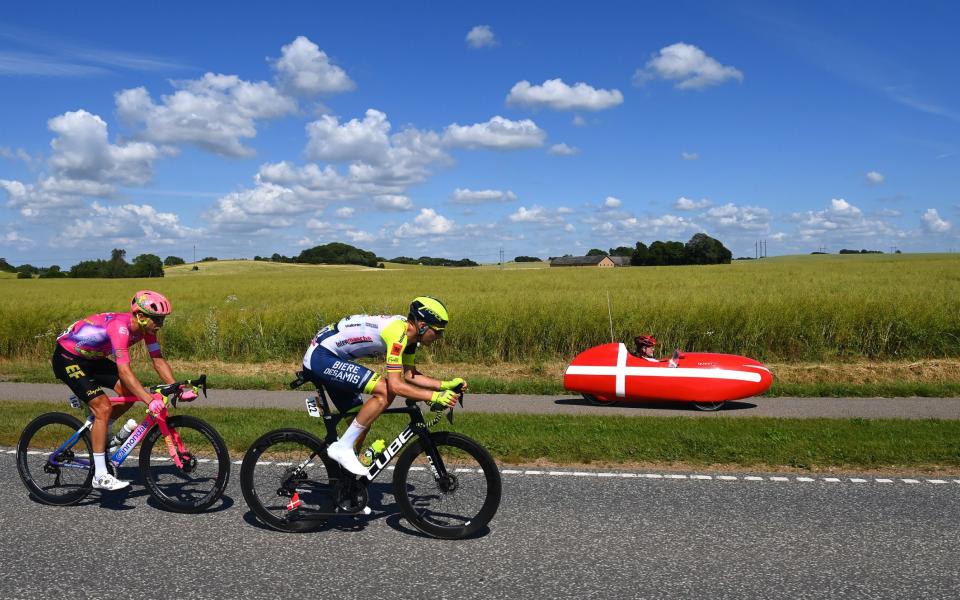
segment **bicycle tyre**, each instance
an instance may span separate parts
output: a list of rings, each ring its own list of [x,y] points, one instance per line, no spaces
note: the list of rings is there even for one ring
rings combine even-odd
[[[162,508],[178,513],[198,513],[204,511],[220,499],[228,483],[231,465],[228,448],[219,433],[205,421],[188,415],[176,415],[166,419],[170,428],[176,430],[187,446],[188,454],[180,458],[186,462],[183,469],[177,468],[169,457],[169,452],[164,444],[158,460],[151,461],[154,446],[161,437],[160,427],[156,425],[149,431],[142,444],[139,457],[140,471],[149,492]],[[190,453],[191,445],[196,449],[198,443],[205,440],[209,445],[204,454],[213,454],[198,459]],[[168,476],[175,476],[181,480],[168,484]],[[204,468],[213,459],[217,462],[213,469]],[[202,473],[196,469],[203,465]],[[212,486],[203,485],[211,481]]]
[[[492,456],[480,444],[468,437],[452,432],[431,432],[430,437],[442,459],[447,454],[464,454],[476,462],[458,470],[452,460],[450,465],[444,460],[450,481],[445,482],[437,480],[432,469],[428,466],[416,471],[420,484],[411,484],[411,474],[414,461],[420,457],[426,462],[426,456],[423,442],[419,439],[403,452],[397,462],[394,475],[394,493],[401,512],[410,524],[423,533],[443,539],[460,539],[474,534],[491,521],[499,507],[502,489],[500,472]],[[467,469],[475,469],[475,475],[481,475],[485,486],[483,500],[476,507],[465,509],[468,514],[453,516],[421,508],[428,497],[440,497],[439,505],[450,499],[448,506],[456,503],[455,494],[464,483],[477,481],[481,478],[465,478],[463,474]],[[417,493],[417,485],[421,486],[420,493],[429,492],[430,496],[411,496],[411,492]]]
[[[59,506],[66,506],[78,503],[92,492],[93,464],[92,442],[89,431],[84,431],[73,447],[66,451],[76,454],[73,450],[79,443],[83,448],[81,452],[87,461],[86,474],[81,476],[79,467],[73,484],[65,487],[63,493],[50,493],[50,489],[60,485],[46,486],[38,482],[39,472],[33,473],[39,467],[45,474],[54,476],[54,484],[60,481],[61,474],[65,472],[61,467],[56,467],[49,464],[49,455],[41,467],[39,463],[31,469],[30,457],[38,457],[37,450],[31,450],[31,443],[44,436],[38,435],[44,427],[64,427],[64,432],[50,433],[53,447],[45,448],[52,452],[55,448],[64,442],[84,424],[75,417],[65,413],[52,412],[38,416],[25,427],[17,446],[17,469],[20,477],[27,489],[36,499],[45,504]],[[51,445],[44,442],[45,447]]]
[[[299,492],[309,480],[312,484],[304,494],[305,510],[314,507],[316,512],[329,512],[333,510],[336,500],[336,479],[329,474],[339,472],[338,468],[326,454],[326,444],[315,435],[299,429],[279,429],[264,434],[254,442],[246,452],[241,466],[240,487],[246,503],[260,521],[272,529],[283,532],[300,533],[314,531],[325,525],[326,518],[311,516],[300,510],[295,512],[287,508],[286,503],[292,496],[292,490]],[[309,476],[302,466],[304,462],[309,463]],[[264,458],[284,458],[282,461],[260,460]]]

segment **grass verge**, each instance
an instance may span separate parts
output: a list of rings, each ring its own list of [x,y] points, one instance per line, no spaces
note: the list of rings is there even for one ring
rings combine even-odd
[[[738,419],[694,419],[675,417],[650,417],[459,414],[452,428],[481,442],[503,464],[590,465],[608,467],[656,466],[661,467],[770,470],[912,472],[960,474],[960,421],[933,420],[799,419],[744,418]],[[190,406],[181,411],[209,421],[229,444],[233,458],[238,460],[253,441],[267,431],[281,427],[297,427],[323,436],[322,424],[301,412],[272,409],[222,409]],[[31,419],[52,408],[47,403],[4,402],[4,418],[0,423],[0,446],[14,447],[23,428]],[[387,414],[377,421],[370,435],[390,440],[403,428],[406,418]],[[444,419],[437,429],[451,428]],[[66,410],[77,416],[82,419],[82,412]],[[139,417],[136,407],[129,415]]]
[[[928,361],[831,364],[771,364],[775,377],[774,384],[765,396],[780,397],[960,397],[960,361],[940,359]],[[554,395],[567,394],[562,385],[564,362],[526,364],[516,363],[494,363],[486,366],[469,363],[429,364],[420,367],[428,374],[443,378],[462,376],[469,380],[472,393],[492,393]],[[171,360],[171,364],[178,377],[207,372],[211,387],[222,389],[254,389],[285,390],[297,366],[296,362],[231,363],[219,361],[197,361]],[[15,381],[33,383],[57,383],[47,361],[15,360],[0,360],[0,381]],[[134,370],[144,383],[156,381],[156,376],[146,359],[134,361]],[[373,369],[380,368],[374,363],[369,363]]]

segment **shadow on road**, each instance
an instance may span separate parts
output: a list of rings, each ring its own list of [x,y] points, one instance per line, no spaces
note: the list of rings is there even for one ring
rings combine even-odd
[[[643,401],[617,401],[603,405],[599,405],[578,396],[556,399],[554,403],[560,405],[573,406],[607,406],[621,408],[648,409],[661,409],[679,411],[710,412],[716,412],[751,409],[758,407],[755,403],[743,401],[728,401],[717,411],[700,411],[691,402]]]

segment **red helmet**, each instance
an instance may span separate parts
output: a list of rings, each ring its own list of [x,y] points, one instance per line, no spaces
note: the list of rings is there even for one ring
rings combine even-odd
[[[171,305],[167,298],[161,294],[150,290],[141,290],[136,293],[131,302],[131,310],[140,312],[149,316],[165,316],[170,314],[171,310]]]
[[[647,335],[641,335],[636,337],[635,337],[634,341],[637,347],[637,348],[641,348],[652,347],[656,345],[657,341],[654,337]]]

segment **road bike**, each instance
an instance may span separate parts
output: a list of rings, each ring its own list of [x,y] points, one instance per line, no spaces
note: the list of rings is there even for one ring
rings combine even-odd
[[[175,512],[196,513],[207,509],[221,497],[229,480],[230,462],[228,448],[216,430],[201,419],[186,415],[169,416],[168,412],[187,391],[207,393],[206,374],[198,378],[149,388],[155,399],[162,399],[164,404],[158,415],[148,411],[145,418],[107,459],[108,469],[113,475],[138,443],[143,441],[139,455],[139,468],[149,493],[162,507]],[[93,454],[91,434],[94,417],[78,399],[71,397],[71,406],[86,409],[87,416],[84,422],[67,413],[53,412],[40,415],[26,426],[17,446],[17,467],[20,477],[31,494],[42,503],[61,506],[76,504],[92,492]],[[135,396],[109,397],[112,404],[134,403],[141,401]]]
[[[304,399],[310,417],[322,418],[327,433],[323,440],[309,432],[297,429],[279,429],[264,434],[247,450],[241,466],[240,485],[245,501],[259,520],[273,529],[289,532],[317,531],[331,517],[343,515],[361,515],[368,502],[368,486],[397,458],[393,476],[394,495],[401,513],[413,527],[426,534],[445,539],[458,539],[470,536],[488,525],[499,507],[502,486],[500,472],[493,458],[479,443],[464,435],[447,431],[428,431],[443,417],[441,412],[428,424],[416,402],[408,399],[405,407],[387,408],[384,413],[408,415],[410,424],[374,459],[367,474],[357,477],[326,456],[326,446],[337,440],[337,424],[357,411],[332,414],[323,385],[317,385],[317,396]],[[307,382],[300,371],[290,386],[293,390]],[[447,413],[449,422],[453,421],[452,408]]]

